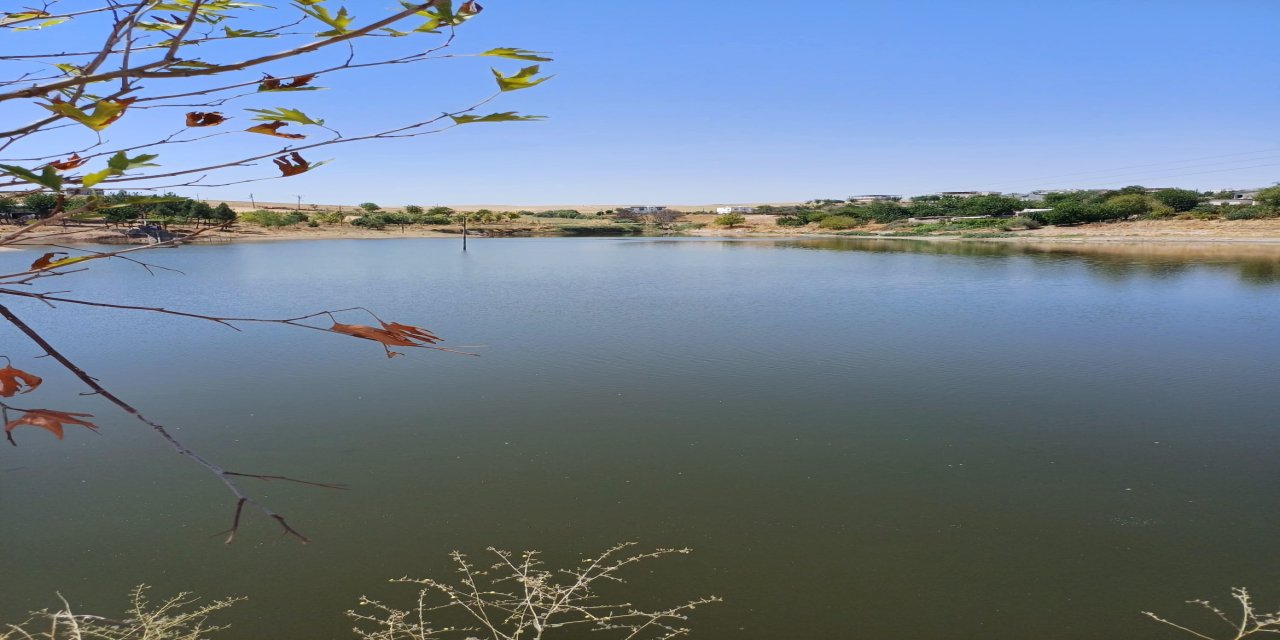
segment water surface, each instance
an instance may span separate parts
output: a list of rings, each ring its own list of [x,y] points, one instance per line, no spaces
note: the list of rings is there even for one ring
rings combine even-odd
[[[1276,509],[1280,332],[1280,248],[1108,248],[880,240],[522,239],[475,241],[464,255],[453,239],[198,245],[154,252],[151,259],[188,274],[147,274],[123,262],[59,281],[82,297],[240,315],[281,316],[361,304],[391,319],[421,324],[483,355],[479,359],[421,350],[388,361],[374,343],[284,327],[249,327],[241,334],[208,323],[117,311],[18,303],[10,305],[112,389],[228,467],[351,484],[348,493],[273,484],[248,485],[316,541],[306,547],[287,541],[262,517],[248,517],[236,546],[220,544],[234,505],[213,479],[175,455],[153,434],[80,389],[10,328],[0,329],[0,349],[49,381],[21,403],[97,414],[103,436],[74,431],[61,443],[34,429],[17,431],[20,447],[0,450],[1,620],[53,604],[55,589],[97,614],[118,612],[131,585],[251,598],[227,617],[245,637],[344,638],[350,625],[341,614],[362,594],[409,598],[384,581],[404,574],[448,576],[447,551],[532,547],[564,562],[623,540],[696,550],[641,571],[631,596],[642,604],[715,593],[728,602],[696,612],[695,638],[1177,638],[1138,614],[1148,608],[1197,620],[1183,600],[1224,596],[1231,585],[1251,586],[1270,603],[1279,595]],[[23,263],[32,256],[0,252],[0,266]]]

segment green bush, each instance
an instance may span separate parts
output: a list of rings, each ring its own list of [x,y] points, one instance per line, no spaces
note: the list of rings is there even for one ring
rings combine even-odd
[[[240,214],[239,219],[244,222],[271,228],[276,228],[295,225],[308,220],[307,215],[297,212],[289,212],[285,213],[263,210],[258,210]]]
[[[1227,206],[1225,211],[1222,217],[1226,220],[1245,220],[1262,219],[1276,217],[1276,213],[1263,207],[1251,206]]]
[[[546,211],[533,212],[531,215],[535,217],[544,218],[579,219],[582,219],[591,217],[574,210],[550,210]]]
[[[449,216],[442,215],[425,214],[416,218],[416,222],[419,224],[428,225],[449,225],[452,221]]]
[[[714,220],[714,224],[731,228],[745,223],[746,219],[745,216],[739,213],[729,213],[716,217]]]
[[[354,220],[350,223],[354,226],[370,229],[379,230],[384,229],[387,223],[383,216],[377,215],[365,215]]]
[[[424,211],[423,207],[416,205],[406,205],[403,209],[404,213],[414,216],[419,216],[423,215]]]
[[[819,223],[819,227],[823,229],[840,230],[847,229],[858,226],[859,222],[854,218],[846,216],[836,215],[824,217]]]
[[[807,224],[805,220],[797,216],[791,215],[778,217],[775,224],[785,227],[799,227],[804,226]]]
[[[311,220],[323,224],[337,224],[342,222],[344,217],[342,213],[335,211],[322,211],[311,214]]]
[[[367,212],[372,213],[376,212],[381,210],[381,207],[375,203],[369,202],[364,202],[359,205],[359,208]]]

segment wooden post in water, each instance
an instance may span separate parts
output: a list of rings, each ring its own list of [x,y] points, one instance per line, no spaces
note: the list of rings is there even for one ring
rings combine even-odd
[[[467,217],[464,215],[462,219],[462,250],[465,252],[467,249]]]

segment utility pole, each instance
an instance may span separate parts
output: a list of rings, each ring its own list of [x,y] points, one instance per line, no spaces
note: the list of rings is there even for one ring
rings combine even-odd
[[[297,195],[296,197],[297,201],[297,205],[295,211],[300,213],[301,207],[301,195]]]
[[[251,204],[252,208],[256,210],[257,209],[256,205],[256,201],[254,200],[254,196],[251,192],[250,196]]]

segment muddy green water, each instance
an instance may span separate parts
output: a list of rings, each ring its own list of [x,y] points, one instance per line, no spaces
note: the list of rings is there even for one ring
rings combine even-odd
[[[991,243],[940,244],[885,240],[545,239],[478,240],[462,255],[454,239],[237,244],[156,251],[151,259],[187,273],[149,275],[125,263],[57,281],[79,296],[241,315],[276,316],[357,305],[427,327],[484,355],[476,359],[423,350],[388,361],[374,343],[282,327],[247,327],[243,334],[199,322],[117,311],[10,304],[110,387],[226,467],[348,483],[351,491],[335,492],[276,484],[245,484],[315,540],[305,547],[280,538],[270,522],[248,513],[237,545],[220,544],[234,506],[215,480],[171,452],[155,435],[80,389],[9,327],[0,328],[0,351],[49,381],[20,403],[96,414],[102,437],[75,430],[61,443],[32,428],[16,432],[21,447],[0,446],[0,621],[55,603],[55,589],[90,613],[116,614],[133,584],[251,598],[225,617],[244,638],[347,638],[345,612],[362,593],[407,602],[410,594],[385,582],[402,574],[448,576],[447,551],[532,547],[561,562],[624,540],[696,551],[640,570],[629,596],[642,604],[715,593],[727,602],[698,610],[692,623],[700,638],[1178,638],[1140,615],[1146,609],[1202,621],[1183,601],[1250,585],[1267,604],[1280,599],[1280,509],[1280,248],[1033,248]],[[31,255],[0,252],[0,265],[25,264]]]

